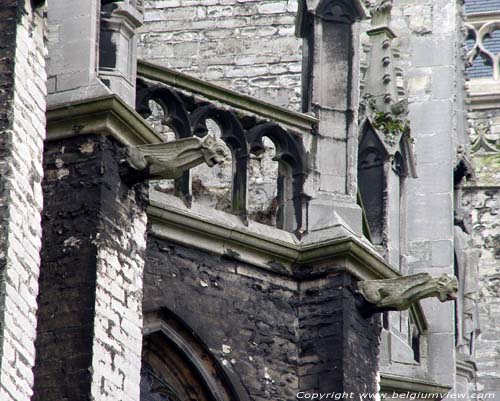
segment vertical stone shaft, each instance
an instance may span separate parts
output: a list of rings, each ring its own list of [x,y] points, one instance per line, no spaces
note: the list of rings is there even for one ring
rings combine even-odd
[[[340,0],[321,1],[314,9],[314,2],[305,2],[313,7],[303,11],[303,23],[299,34],[305,38],[304,65],[307,66],[304,78],[303,109],[314,113],[320,120],[317,134],[312,145],[315,150],[310,162],[310,171],[305,185],[306,191],[313,199],[309,204],[309,230],[314,231],[323,226],[345,225],[352,231],[360,235],[362,230],[361,217],[361,209],[356,205],[357,185],[357,159],[359,87],[359,41],[360,21],[364,16],[360,5],[356,2]]]
[[[362,316],[356,306],[353,277],[346,273],[340,273],[322,279],[301,284],[301,298],[298,305],[300,338],[299,389],[303,392],[337,393],[372,394],[376,393],[378,388],[378,359],[381,327],[379,314],[367,318]]]
[[[35,370],[35,390],[34,401],[95,400],[137,401],[139,397],[140,370],[142,339],[142,278],[146,223],[145,206],[140,200],[140,188],[132,188],[121,180],[119,166],[120,147],[113,141],[103,136],[89,135],[46,143],[45,158],[43,240],[38,319],[37,354]]]
[[[0,29],[2,40],[0,44],[0,260],[0,400],[5,401],[29,401],[32,394],[33,379],[32,368],[35,360],[36,308],[36,298],[38,290],[39,256],[41,238],[40,215],[42,207],[42,192],[41,188],[43,140],[45,136],[45,53],[43,8],[33,9],[31,1],[4,0],[0,8]]]
[[[320,120],[319,129],[318,164],[318,169],[321,175],[319,191],[348,195],[355,198],[355,172],[350,171],[352,162],[350,158],[349,140],[356,136],[357,123],[356,118],[358,83],[357,76],[354,72],[355,54],[354,49],[357,42],[357,31],[351,24],[333,21],[325,21],[317,17],[314,24],[315,34],[313,64],[311,80],[312,92],[310,109],[315,112]]]

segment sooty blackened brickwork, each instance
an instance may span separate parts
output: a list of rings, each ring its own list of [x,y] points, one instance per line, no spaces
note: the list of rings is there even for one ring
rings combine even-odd
[[[150,236],[148,242],[144,280],[144,313],[166,307],[179,317],[200,336],[202,340],[222,365],[239,378],[252,400],[293,399],[298,388],[298,328],[294,303],[297,291],[293,282],[262,275],[262,280],[252,277],[252,267],[197,251]]]
[[[365,319],[357,309],[353,278],[347,274],[338,274],[303,282],[293,278],[278,277],[244,264],[190,249],[149,235],[145,272],[144,313],[168,308],[197,333],[219,362],[239,380],[252,400],[294,400],[298,391],[313,392],[376,392],[376,373],[378,369],[378,351],[380,327],[378,314]]]
[[[339,273],[314,282],[302,283],[298,312],[299,310],[301,359],[300,368],[300,390],[308,392],[322,392],[377,393],[376,379],[381,327],[379,314],[368,317],[362,316],[357,303],[358,299],[355,290],[356,283],[348,273]]]
[[[0,130],[2,131],[12,126],[13,122],[11,116],[12,113],[10,103],[12,99],[14,91],[14,61],[16,46],[16,29],[18,10],[18,0],[7,0],[2,3],[2,8],[0,11],[0,30],[2,33],[2,43],[0,46],[0,60],[2,61],[0,73],[0,105]],[[0,156],[4,159],[6,155],[3,153],[8,149],[3,142],[6,138],[3,134],[0,138],[2,142],[0,145]]]
[[[106,372],[107,380],[115,381],[115,373],[119,376],[117,383],[127,383],[128,378],[137,376],[133,387],[138,389],[138,367],[140,359],[141,325],[141,312],[137,308],[142,302],[142,267],[136,272],[129,273],[133,264],[127,258],[142,259],[143,245],[139,239],[135,244],[129,238],[135,222],[141,230],[141,219],[143,243],[145,226],[144,202],[137,196],[144,192],[139,188],[132,189],[120,179],[120,164],[121,148],[113,141],[103,136],[86,136],[46,143],[44,164],[45,176],[43,183],[45,205],[43,215],[43,239],[38,318],[37,351],[34,401],[64,400],[85,401],[92,399],[96,380],[100,386],[98,395],[109,397],[110,388],[106,380],[100,378],[101,370]],[[114,371],[123,369],[120,358],[125,349],[136,373]],[[104,361],[95,359],[111,358],[110,367]],[[126,324],[128,334],[124,334],[122,329]],[[106,341],[105,352],[99,352]],[[104,251],[107,261],[101,261]],[[129,399],[116,395],[121,400]],[[132,392],[131,397],[139,397]]]

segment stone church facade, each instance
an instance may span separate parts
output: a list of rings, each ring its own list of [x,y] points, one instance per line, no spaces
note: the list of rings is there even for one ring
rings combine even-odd
[[[442,399],[448,394],[465,394],[468,400],[486,391],[498,397],[498,269],[496,207],[498,187],[497,92],[498,61],[489,40],[495,39],[496,17],[484,2],[387,0],[121,0],[7,0],[1,5],[0,86],[0,400],[26,401],[295,400],[321,394],[344,399]],[[492,72],[476,60],[491,57]]]

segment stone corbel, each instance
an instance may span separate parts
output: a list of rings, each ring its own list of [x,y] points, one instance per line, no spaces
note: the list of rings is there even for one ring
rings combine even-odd
[[[437,277],[433,277],[428,273],[420,273],[393,279],[363,281],[358,283],[358,293],[362,296],[364,301],[360,307],[368,314],[386,311],[399,311],[407,309],[413,304],[422,299],[432,297],[436,297],[442,302],[456,299],[458,291],[458,281],[456,277],[448,274],[444,274]]]
[[[223,142],[212,135],[207,135],[203,138],[193,137],[181,139],[175,141],[158,144],[141,145],[134,147],[129,147],[127,161],[129,165],[135,171],[132,174],[135,181],[144,181],[154,179],[174,179],[179,177],[186,171],[201,164],[205,163],[210,167],[224,162],[228,155]]]

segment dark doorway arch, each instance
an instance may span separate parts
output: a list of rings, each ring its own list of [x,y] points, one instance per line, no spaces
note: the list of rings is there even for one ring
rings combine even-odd
[[[140,401],[245,401],[249,398],[240,392],[234,385],[234,381],[229,378],[228,373],[191,329],[176,316],[165,310],[146,314],[144,322],[144,335],[141,372],[141,394]]]

